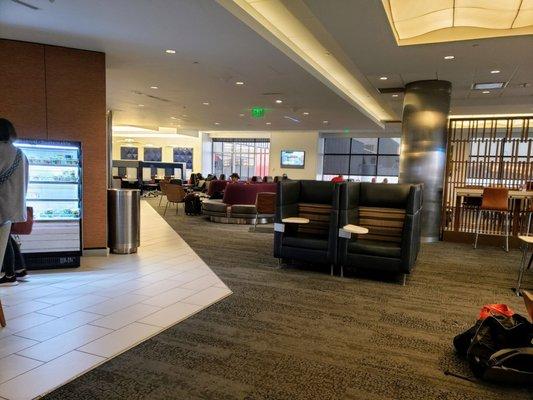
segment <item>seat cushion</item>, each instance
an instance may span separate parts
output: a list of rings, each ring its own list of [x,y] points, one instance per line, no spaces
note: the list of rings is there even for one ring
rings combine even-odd
[[[202,202],[202,209],[208,211],[212,211],[220,213],[226,213],[227,208],[227,204],[224,203],[220,201],[212,200],[207,200]]]
[[[324,237],[307,235],[299,235],[297,236],[285,236],[283,239],[283,246],[287,246],[291,247],[312,249],[319,250],[328,250],[328,238]]]
[[[256,213],[256,209],[255,205],[232,205],[231,208],[231,213],[234,214],[252,214],[254,217]]]
[[[392,258],[401,258],[401,248],[397,244],[385,242],[364,240],[354,241],[349,242],[348,247],[348,253],[363,254],[373,256]]]

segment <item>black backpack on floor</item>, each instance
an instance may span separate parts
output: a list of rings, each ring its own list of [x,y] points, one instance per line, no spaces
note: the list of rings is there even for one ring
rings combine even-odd
[[[510,317],[494,315],[478,321],[472,328],[454,338],[454,344],[457,351],[460,355],[466,356],[472,371],[476,377],[490,381],[511,384],[522,384],[533,385],[533,325],[525,318],[517,313]]]
[[[187,215],[200,215],[202,212],[201,208],[202,204],[198,195],[193,193],[191,193],[186,195],[184,199],[185,213]]]

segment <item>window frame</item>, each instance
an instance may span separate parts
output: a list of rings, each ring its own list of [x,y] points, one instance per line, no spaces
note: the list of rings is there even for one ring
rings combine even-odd
[[[211,145],[211,171],[215,174],[224,173],[228,176],[232,173],[237,173],[240,177],[249,179],[255,175],[256,166],[260,165],[260,176],[267,176],[269,171],[270,139],[262,138],[249,139],[243,138],[213,138]],[[215,170],[215,154],[220,155],[222,166],[222,172]],[[229,173],[224,172],[224,161],[227,156],[230,160],[231,170]],[[232,143],[231,151],[224,151],[225,143]],[[221,147],[221,151],[215,151],[216,143],[222,143]],[[259,159],[259,165],[257,162]]]
[[[348,157],[348,173],[342,175],[349,176],[376,177],[391,177],[390,173],[386,175],[378,173],[379,158],[398,157],[399,160],[400,152],[394,153],[380,153],[381,141],[383,139],[396,139],[401,140],[401,138],[380,138],[366,137],[362,138],[354,137],[350,138],[341,138],[344,139],[349,139],[349,151],[346,153],[330,153],[326,151],[326,142],[324,142],[322,177],[326,176],[330,176],[333,174],[324,172],[324,163],[326,156],[341,156]],[[365,156],[370,157],[376,157],[375,170],[375,174],[356,173],[356,171],[352,171],[352,157],[359,157],[357,156],[364,158]],[[362,152],[352,152],[353,146],[353,141],[361,139],[377,139],[377,146],[375,154]],[[324,138],[324,141],[331,139],[338,139],[336,138]],[[399,147],[402,145],[400,140]]]

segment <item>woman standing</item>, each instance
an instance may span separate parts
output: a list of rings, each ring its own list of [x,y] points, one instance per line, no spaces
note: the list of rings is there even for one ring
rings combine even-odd
[[[21,150],[14,146],[13,142],[16,140],[16,132],[12,123],[6,119],[0,118],[0,261],[3,262],[6,249],[10,236],[11,224],[17,222],[24,222],[26,219],[26,194],[28,179],[28,162],[25,156]],[[0,274],[0,286],[13,285],[17,284],[14,268],[14,263],[9,262],[6,271]]]

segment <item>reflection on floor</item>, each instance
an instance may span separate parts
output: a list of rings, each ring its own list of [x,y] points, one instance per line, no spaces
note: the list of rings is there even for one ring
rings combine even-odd
[[[31,274],[30,281],[14,287],[0,288],[0,295],[8,323],[7,328],[0,328],[0,399],[30,399],[48,392],[231,294],[231,290],[218,278],[169,225],[144,201],[142,205],[141,247],[136,255],[84,258],[82,267],[78,269],[48,271]]]

